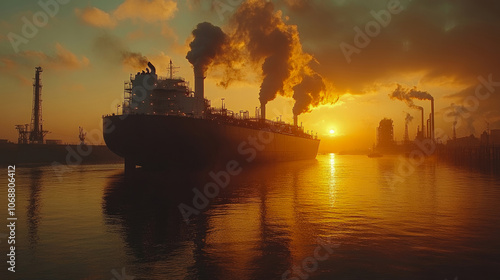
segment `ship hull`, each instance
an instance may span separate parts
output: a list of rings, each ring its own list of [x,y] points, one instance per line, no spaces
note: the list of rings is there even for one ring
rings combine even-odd
[[[212,120],[174,116],[138,115],[115,115],[103,117],[104,140],[111,151],[124,158],[126,163],[153,168],[160,168],[174,166],[185,168],[198,168],[212,164],[223,163],[229,160],[236,160],[244,162],[272,162],[315,159],[319,145],[319,140],[301,137],[219,122]]]

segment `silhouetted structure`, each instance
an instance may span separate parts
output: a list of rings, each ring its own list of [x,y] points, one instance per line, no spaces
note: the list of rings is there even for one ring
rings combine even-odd
[[[36,67],[34,87],[33,100],[33,109],[31,121],[31,130],[29,139],[31,143],[38,143],[42,144],[46,131],[43,131],[42,117],[41,94],[42,87],[41,80],[41,72],[43,71],[41,67]]]
[[[44,70],[40,67],[35,67],[35,77],[33,87],[33,108],[32,112],[30,129],[28,131],[28,125],[16,125],[16,130],[17,128],[19,134],[18,141],[19,144],[44,144],[44,136],[49,132],[43,130],[42,111],[42,105],[41,92],[42,88],[41,79],[41,74]]]
[[[410,142],[409,137],[408,127],[408,123],[406,123],[405,126],[404,139],[404,143],[406,144]]]
[[[381,148],[381,149],[394,147],[393,146],[395,145],[393,129],[393,120],[391,119],[384,118],[384,119],[380,121],[379,126],[377,129],[377,148]]]
[[[80,145],[85,145],[86,134],[88,133],[84,132],[83,127],[79,127],[79,135]]]
[[[239,114],[226,108],[223,104],[221,108],[212,107],[210,101],[205,99],[204,90],[205,68],[194,63],[195,90],[193,95],[185,79],[172,77],[173,79],[158,76],[153,65],[148,62],[149,71],[135,75],[126,86],[122,114],[103,116],[103,124],[114,129],[103,131],[104,139],[108,147],[118,155],[124,158],[126,174],[135,169],[137,165],[150,169],[184,168],[194,170],[221,163],[227,160],[242,160],[246,162],[266,162],[312,159],[316,157],[320,140],[312,134],[297,126],[298,121],[293,125],[279,121],[265,120],[265,101],[260,107],[260,116],[251,119],[248,111],[241,110]],[[258,156],[252,157],[249,161],[244,147],[245,143],[257,137],[262,143],[266,142],[265,149],[259,150]]]
[[[458,137],[454,139],[448,140],[447,144],[437,149],[438,154],[441,158],[446,159],[458,164],[484,168],[484,167],[491,168],[494,172],[498,172],[498,168],[500,164],[500,130],[498,129],[488,131],[484,131],[478,139],[473,135],[462,137]]]

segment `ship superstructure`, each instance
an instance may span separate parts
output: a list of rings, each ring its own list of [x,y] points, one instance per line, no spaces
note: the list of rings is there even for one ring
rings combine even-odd
[[[150,63],[148,63],[149,68],[145,71],[139,72],[130,81],[125,83],[125,98],[123,106],[123,114],[170,115],[195,116],[200,116],[204,111],[199,109],[204,107],[204,99],[194,95],[189,89],[188,84],[185,80],[181,78],[173,77],[173,65],[170,61],[170,77],[161,77],[156,74],[156,68]]]

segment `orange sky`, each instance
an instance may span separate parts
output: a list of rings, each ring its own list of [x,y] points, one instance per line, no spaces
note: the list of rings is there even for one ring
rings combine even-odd
[[[315,131],[322,140],[321,152],[371,148],[375,140],[375,128],[383,117],[394,119],[396,140],[402,140],[406,111],[415,117],[410,126],[410,137],[414,136],[420,120],[419,113],[400,101],[391,100],[388,95],[400,84],[428,92],[436,99],[436,127],[451,135],[453,122],[458,121],[458,136],[478,135],[487,128],[500,128],[500,95],[495,90],[500,77],[498,69],[500,42],[498,38],[500,24],[497,14],[500,4],[490,1],[433,1],[429,0],[385,1],[355,0],[351,1],[275,0],[269,7],[273,16],[280,19],[286,28],[297,30],[303,53],[311,56],[310,70],[320,74],[329,86],[328,95],[340,98],[335,105],[322,105],[298,117],[307,129]],[[51,6],[42,7],[36,2],[24,3],[1,3],[0,40],[0,94],[5,104],[0,124],[0,139],[17,140],[16,124],[29,123],[32,103],[32,81],[35,66],[42,66],[44,128],[51,132],[45,139],[61,139],[66,142],[78,142],[78,125],[99,136],[101,115],[116,112],[116,105],[123,99],[123,82],[129,78],[129,74],[141,70],[137,59],[144,56],[154,64],[162,76],[167,74],[166,67],[171,58],[180,69],[176,74],[185,78],[193,85],[192,67],[186,59],[192,30],[201,22],[208,21],[229,33],[234,32],[236,15],[250,3],[233,6],[235,1],[192,0],[188,1],[159,0],[67,1],[46,0]],[[210,68],[206,82],[206,96],[217,107],[225,97],[226,107],[235,111],[249,110],[252,114],[259,105],[259,91],[262,80],[260,65],[247,61],[243,77],[225,89],[217,85],[222,80],[220,71]],[[280,117],[286,121],[292,122],[293,98],[280,96],[268,103],[268,119]],[[414,101],[429,114],[430,102]],[[486,84],[479,90],[483,95],[475,94],[480,84]],[[34,29],[25,26],[35,22]],[[252,0],[250,4],[264,1]],[[294,92],[285,92],[288,97]]]

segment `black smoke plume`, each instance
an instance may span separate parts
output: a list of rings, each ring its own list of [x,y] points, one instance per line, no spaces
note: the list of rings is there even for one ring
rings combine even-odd
[[[311,110],[310,106],[317,106],[323,102],[325,98],[323,94],[326,90],[326,86],[321,76],[317,74],[313,74],[304,76],[302,82],[297,85],[293,87],[294,93],[293,97],[296,102],[293,109],[293,115],[299,115],[308,112]]]
[[[194,41],[190,43],[191,49],[186,58],[196,67],[197,62],[207,68],[214,65],[222,65],[227,69],[223,71],[225,76],[219,84],[226,87],[233,81],[241,78],[241,72],[234,65],[243,65],[254,72],[256,67],[261,67],[262,81],[259,94],[259,99],[263,105],[275,99],[279,95],[293,97],[296,102],[294,112],[300,113],[309,112],[310,108],[328,103],[335,103],[329,93],[328,86],[323,78],[312,70],[309,64],[313,61],[313,57],[303,51],[298,31],[296,26],[286,24],[283,20],[280,11],[276,11],[273,2],[261,0],[250,0],[241,4],[230,20],[226,34],[219,28],[207,23],[202,23],[193,31]],[[217,63],[212,63],[215,59]]]
[[[410,124],[412,122],[413,118],[413,116],[411,114],[407,113],[406,112],[405,123],[406,125]]]
[[[197,69],[201,69],[205,73],[216,58],[223,56],[225,49],[229,42],[228,36],[223,32],[221,28],[213,25],[207,22],[204,22],[197,25],[196,29],[192,31],[194,39],[189,45],[191,48],[186,57],[191,64]]]
[[[414,104],[413,100],[415,99],[422,100],[432,100],[434,99],[429,93],[417,90],[416,87],[410,89],[399,84],[398,83],[397,88],[388,96],[392,99],[395,99],[400,100],[405,102],[409,107],[417,109],[421,109],[421,107]]]

